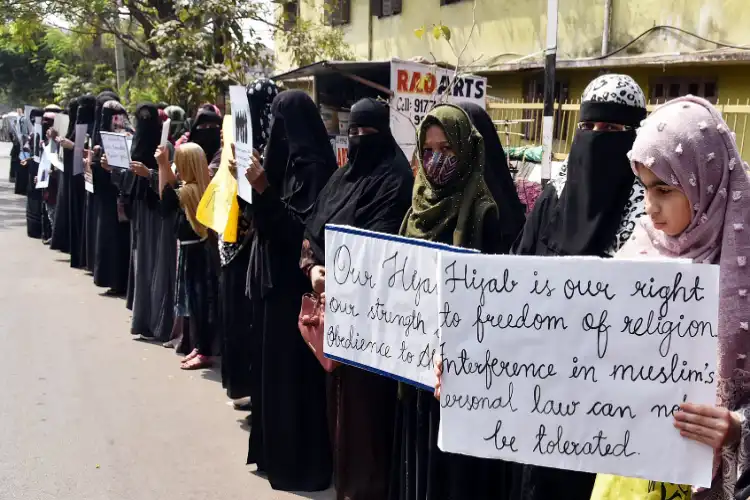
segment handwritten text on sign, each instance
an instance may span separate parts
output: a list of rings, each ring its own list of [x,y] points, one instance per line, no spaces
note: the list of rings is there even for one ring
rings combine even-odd
[[[441,327],[444,373],[441,397],[441,449],[450,452],[590,472],[603,472],[667,482],[708,486],[711,479],[712,449],[681,437],[673,425],[672,415],[682,401],[711,404],[715,401],[715,371],[718,300],[718,267],[680,262],[496,256],[472,256],[441,254],[439,296],[446,318]]]
[[[421,241],[359,230],[347,227],[328,225],[326,229],[326,304],[324,352],[327,356],[342,362],[362,366],[422,387],[434,387],[433,355],[438,346],[438,329],[439,325],[436,265],[440,248],[454,252],[463,250]]]
[[[127,135],[115,133],[101,132],[102,145],[107,157],[108,164],[113,167],[124,169],[130,168],[130,150],[128,146]]]

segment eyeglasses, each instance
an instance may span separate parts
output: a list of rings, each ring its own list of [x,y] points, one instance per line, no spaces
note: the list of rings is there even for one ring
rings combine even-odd
[[[623,132],[633,130],[633,127],[620,124],[611,123],[603,122],[596,122],[586,121],[584,122],[578,122],[577,127],[579,130],[594,131],[617,132]]]

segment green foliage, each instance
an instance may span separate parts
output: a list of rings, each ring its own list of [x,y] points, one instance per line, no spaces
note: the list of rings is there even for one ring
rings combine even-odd
[[[444,37],[446,41],[450,43],[452,37],[452,33],[450,28],[442,23],[432,24],[434,25],[429,26],[430,33],[435,40],[439,40]],[[414,31],[415,36],[422,41],[429,28],[422,26]]]
[[[173,102],[194,109],[200,102],[213,101],[232,83],[246,84],[254,68],[270,67],[270,52],[244,21],[269,19],[267,0],[95,0],[0,0],[0,9],[6,22],[0,28],[0,93],[16,101],[63,99],[85,92],[96,93],[99,89],[116,87],[114,46],[117,39],[124,44],[127,80],[119,91],[130,104],[145,100]],[[344,42],[342,31],[325,25],[325,18],[315,21],[299,21],[294,29],[286,30],[271,23],[281,45],[289,50],[295,62],[303,64],[322,58],[352,59],[353,55]],[[52,26],[53,22],[65,25],[65,30]]]
[[[279,39],[283,51],[289,53],[293,64],[301,66],[311,64],[322,59],[345,61],[354,59],[354,55],[344,40],[344,35],[341,30],[318,24],[314,21],[298,19],[295,27],[279,32]]]

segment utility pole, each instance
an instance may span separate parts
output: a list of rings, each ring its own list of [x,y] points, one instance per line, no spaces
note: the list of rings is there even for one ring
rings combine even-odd
[[[115,37],[115,53],[116,75],[116,82],[119,91],[124,86],[126,79],[126,72],[124,54],[124,47],[123,43],[119,37]],[[122,0],[116,0],[118,14],[115,22],[118,27],[121,25],[121,20],[119,15],[119,11],[122,4]]]
[[[554,120],[555,87],[556,79],[555,75],[557,42],[558,8],[558,0],[548,0],[547,13],[547,38],[545,54],[544,79],[544,98],[542,138],[543,142],[542,175],[542,183],[545,187],[551,177],[551,169],[553,142]]]

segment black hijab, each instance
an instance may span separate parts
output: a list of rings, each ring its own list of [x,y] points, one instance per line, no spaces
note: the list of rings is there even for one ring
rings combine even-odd
[[[119,96],[115,93],[111,91],[105,91],[96,96],[95,113],[95,121],[93,139],[93,146],[101,145],[101,140],[100,133],[102,129],[102,111],[105,103],[111,100],[120,101]]]
[[[272,122],[269,142],[266,148],[263,167],[271,186],[278,192],[281,199],[288,207],[294,210],[305,220],[311,211],[318,194],[337,167],[336,160],[324,125],[316,106],[310,97],[302,91],[292,90],[281,92],[272,103]]]
[[[78,98],[72,98],[69,102],[67,108],[67,112],[69,119],[68,128],[64,137],[69,140],[74,140],[75,127],[77,119],[78,102],[79,102]]]
[[[131,150],[131,159],[142,163],[151,170],[156,170],[157,166],[154,154],[161,140],[162,122],[159,116],[157,107],[151,103],[145,103],[139,105],[136,110],[135,119],[136,119],[135,128]]]
[[[209,107],[203,107],[198,112],[194,121],[191,126],[190,132],[189,141],[198,144],[203,150],[206,155],[207,161],[210,162],[221,146],[221,131],[222,117]],[[218,127],[198,129],[198,127],[207,124],[217,124]]]
[[[520,200],[507,163],[507,158],[491,118],[485,110],[476,104],[467,102],[459,105],[469,116],[474,126],[480,133],[484,139],[485,153],[485,163],[484,180],[498,208],[501,234],[500,233],[501,242],[497,250],[503,253],[509,251],[518,234],[522,231],[526,219],[525,212],[525,207]]]
[[[633,130],[614,132],[576,129],[567,164],[567,179],[561,194],[557,193],[554,185],[549,185],[535,205],[523,234],[517,243],[516,253],[543,255],[581,255],[605,257],[607,251],[614,240],[621,223],[623,211],[633,187],[634,177],[627,154],[632,147],[636,136],[635,129],[646,115],[646,109],[612,101],[590,101],[582,102],[579,121],[584,122],[607,122],[630,126]]]
[[[289,216],[304,225],[308,221],[319,194],[337,167],[333,151],[326,130],[316,106],[310,97],[302,91],[286,91],[280,93],[272,103],[272,121],[270,137],[265,150],[264,167],[270,186],[261,198],[272,200],[277,195]],[[251,245],[251,254],[247,280],[247,293],[252,299],[258,292],[262,296],[273,288],[279,260],[292,254],[274,257],[278,252],[269,238],[263,236],[264,218],[264,209],[278,210],[278,204],[259,201],[252,206],[255,229]],[[292,243],[292,247],[301,248],[303,235],[301,231],[288,238],[299,238],[298,242]]]
[[[387,233],[397,233],[404,217],[411,204],[413,184],[413,176],[409,162],[391,134],[388,107],[375,99],[367,98],[357,102],[351,109],[350,127],[368,127],[378,130],[377,134],[349,137],[349,163],[334,173],[318,197],[313,213],[307,223],[305,237],[308,241],[317,261],[323,264],[325,257],[325,225],[329,223],[353,226],[358,228]]]
[[[78,109],[76,117],[76,125],[80,125],[84,124],[87,125],[87,133],[90,137],[93,134],[95,118],[96,98],[92,95],[83,95],[78,100]],[[75,129],[74,134],[72,140],[75,140]]]

